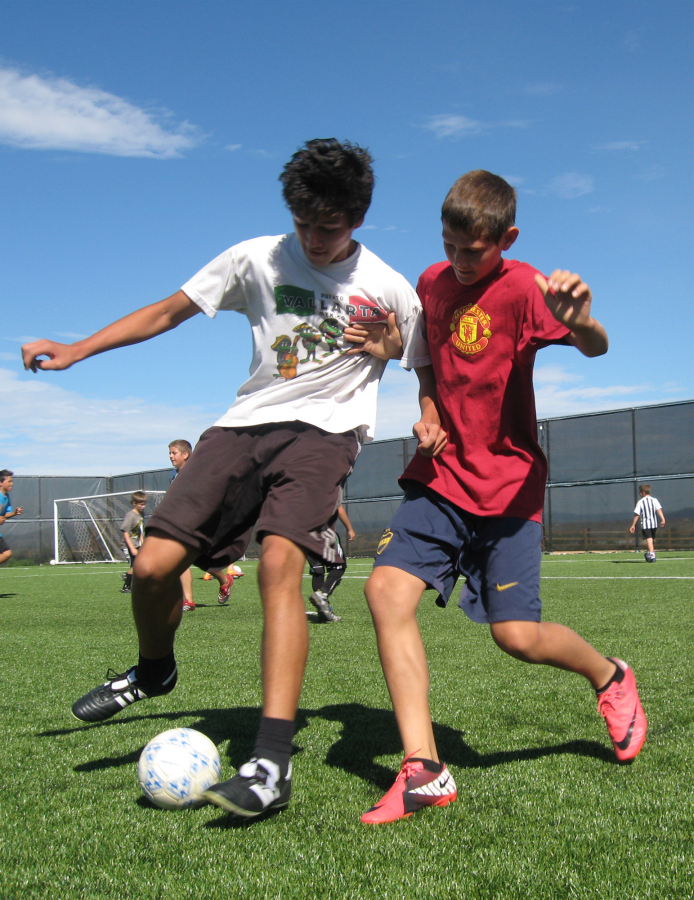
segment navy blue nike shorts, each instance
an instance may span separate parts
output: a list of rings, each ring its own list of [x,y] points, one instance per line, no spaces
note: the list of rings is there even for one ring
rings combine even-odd
[[[512,517],[486,517],[467,513],[418,482],[407,482],[404,499],[380,541],[374,566],[393,566],[414,575],[439,592],[437,605],[446,606],[459,577],[466,578],[458,604],[473,622],[490,623],[506,621],[541,621],[540,576],[542,527],[538,522]]]

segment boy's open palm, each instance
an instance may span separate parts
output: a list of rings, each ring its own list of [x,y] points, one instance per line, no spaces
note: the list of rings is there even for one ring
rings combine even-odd
[[[535,281],[542,292],[548,308],[557,321],[571,329],[591,326],[591,307],[592,295],[589,286],[583,282],[580,276],[567,270],[557,270],[553,271],[547,282],[540,274],[535,276]]]

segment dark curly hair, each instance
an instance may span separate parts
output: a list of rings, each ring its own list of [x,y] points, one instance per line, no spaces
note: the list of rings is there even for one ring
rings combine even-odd
[[[293,214],[311,219],[318,215],[345,213],[351,226],[360,221],[370,206],[374,182],[372,167],[372,158],[367,150],[346,141],[340,142],[333,138],[310,140],[296,152],[285,166],[279,178],[283,186],[283,198]]]

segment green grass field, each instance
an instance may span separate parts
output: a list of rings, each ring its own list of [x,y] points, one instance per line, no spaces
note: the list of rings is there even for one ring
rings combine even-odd
[[[171,695],[134,706],[106,723],[87,726],[70,716],[71,702],[105,677],[109,665],[121,672],[137,659],[130,608],[115,566],[0,569],[3,636],[0,646],[0,703],[4,752],[0,801],[0,898],[113,898],[117,900],[255,898],[495,898],[499,900],[573,898],[685,900],[694,896],[694,554],[669,553],[650,566],[638,555],[547,556],[543,565],[544,618],[572,626],[605,654],[622,656],[634,667],[650,726],[648,742],[633,765],[617,765],[590,686],[574,675],[515,662],[494,647],[487,628],[471,624],[454,603],[440,611],[427,593],[419,614],[432,674],[432,708],[439,747],[459,786],[458,802],[385,827],[362,826],[358,816],[389,787],[400,764],[400,747],[361,589],[371,562],[353,559],[333,601],[344,622],[336,625],[311,624],[311,651],[295,737],[294,796],[288,810],[248,825],[209,806],[196,811],[166,812],[151,807],[140,794],[135,770],[141,749],[155,734],[179,724],[201,730],[218,744],[226,779],[249,757],[259,716],[259,643],[261,620],[253,562],[243,563],[247,576],[236,583],[227,608],[216,604],[216,582],[194,581],[198,610],[185,616],[178,638],[179,685]]]

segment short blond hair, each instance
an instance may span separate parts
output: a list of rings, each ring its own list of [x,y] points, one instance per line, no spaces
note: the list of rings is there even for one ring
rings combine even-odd
[[[181,453],[188,453],[189,456],[192,452],[192,447],[190,443],[186,440],[182,439],[178,439],[171,441],[168,445],[168,449],[171,449],[173,447],[177,448]]]
[[[135,491],[131,496],[130,501],[132,505],[143,502],[147,502],[147,494],[143,491]]]

